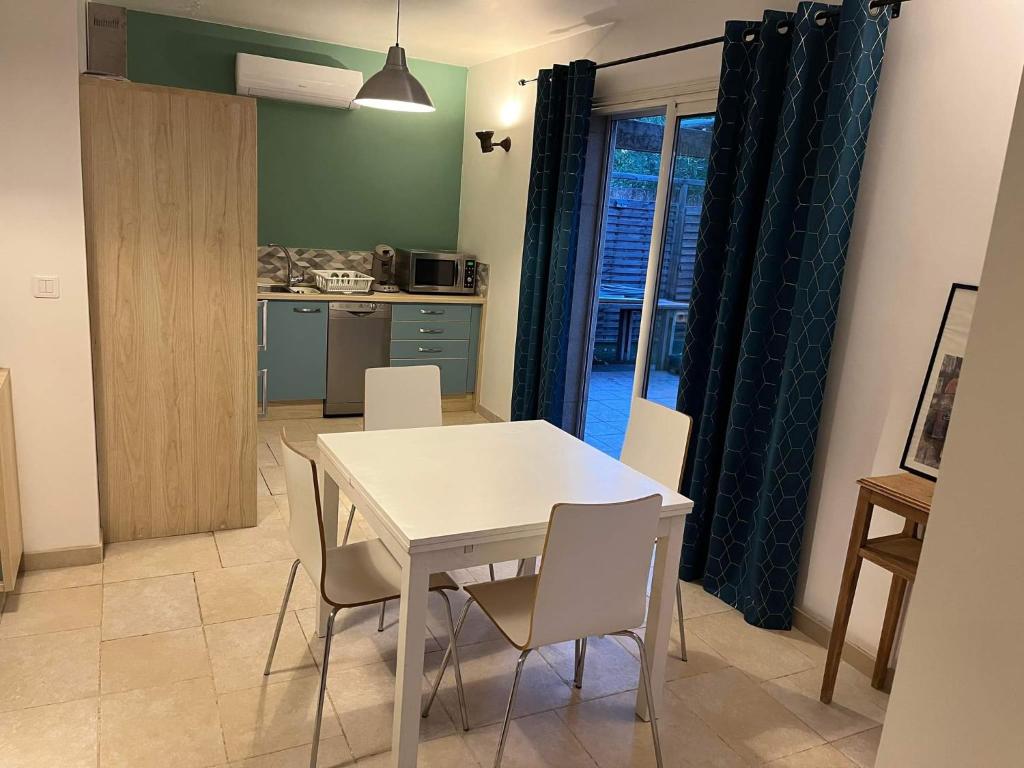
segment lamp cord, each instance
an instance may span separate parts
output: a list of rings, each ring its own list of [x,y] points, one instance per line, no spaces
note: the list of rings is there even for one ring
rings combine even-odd
[[[400,17],[401,9],[401,0],[397,0],[396,27],[396,40],[395,45],[398,46],[399,44]]]

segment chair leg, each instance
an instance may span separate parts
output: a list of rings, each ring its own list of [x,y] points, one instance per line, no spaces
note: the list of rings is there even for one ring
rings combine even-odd
[[[493,564],[489,564],[488,566],[490,578],[491,582],[496,580],[495,573],[494,565]]]
[[[383,632],[384,628],[385,618],[385,611],[387,603],[387,599],[381,602],[377,632]]]
[[[448,626],[450,655],[454,665],[454,671],[460,711],[461,724],[464,731],[469,731],[467,708],[456,641],[456,631],[453,619],[451,603],[447,594],[442,589],[439,593],[445,602],[446,616]]]
[[[663,761],[654,702],[654,698],[650,678],[650,669],[645,645],[643,641],[636,633],[627,630],[615,634],[631,637],[637,644],[639,649],[641,665],[641,681],[646,695],[656,759],[657,768],[663,768]]]
[[[530,648],[521,652],[517,665],[506,712],[494,762],[494,768],[500,768],[503,754],[510,726],[510,722],[516,696],[524,665],[527,658],[530,652]]]
[[[356,509],[354,503],[350,508],[349,514],[341,545],[345,546],[348,541],[353,523]]]
[[[681,587],[681,581],[677,580],[676,591],[676,600],[678,616],[678,624],[680,639],[680,657],[684,662],[688,660],[684,625],[684,618]]]
[[[582,689],[585,660],[587,645],[587,638],[584,637],[575,641],[575,651],[574,656],[575,660],[574,669],[574,687],[577,689]]]
[[[292,565],[280,609],[275,630],[264,671],[264,676],[268,676],[271,671],[272,662],[275,654],[286,611],[287,606],[300,560],[296,559]]]
[[[334,622],[339,609],[335,607],[329,615],[326,628],[326,634],[324,640],[324,650],[321,673],[321,678],[317,708],[315,720],[310,760],[310,768],[316,768],[317,764],[319,742],[324,704],[327,685],[330,653],[333,634]]]
[[[473,599],[469,598],[465,605],[458,621],[455,626],[453,635],[445,652],[430,694],[421,711],[421,717],[426,718],[429,714],[430,709],[438,691],[441,681],[452,656],[452,647],[457,643],[457,639],[465,621]]]

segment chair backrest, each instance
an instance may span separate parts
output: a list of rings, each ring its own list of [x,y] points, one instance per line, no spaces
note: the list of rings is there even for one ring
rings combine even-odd
[[[529,648],[582,637],[606,634],[642,625],[645,616],[646,588],[663,497],[656,494],[645,498],[610,504],[557,504],[552,510],[542,558],[531,622]]]
[[[634,397],[632,401],[629,419],[620,459],[623,463],[674,491],[679,491],[686,460],[692,421],[690,416],[642,398]]]
[[[364,430],[376,430],[442,426],[441,407],[440,369],[434,365],[401,367],[369,368],[365,373]]]
[[[322,577],[325,547],[317,467],[314,461],[301,453],[288,441],[282,429],[281,441],[289,508],[289,539],[303,566],[323,596],[324,589]]]

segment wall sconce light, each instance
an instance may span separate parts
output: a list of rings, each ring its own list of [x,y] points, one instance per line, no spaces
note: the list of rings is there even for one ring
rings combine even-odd
[[[511,146],[511,138],[507,137],[498,142],[493,141],[494,131],[477,131],[475,134],[480,141],[481,145],[481,150],[484,154],[493,152],[495,147],[500,147],[509,153]]]

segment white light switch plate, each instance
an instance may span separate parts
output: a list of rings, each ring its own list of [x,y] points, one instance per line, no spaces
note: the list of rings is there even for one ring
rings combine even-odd
[[[58,276],[54,275],[35,275],[32,280],[33,296],[37,298],[43,298],[56,299],[60,297],[60,281]]]

